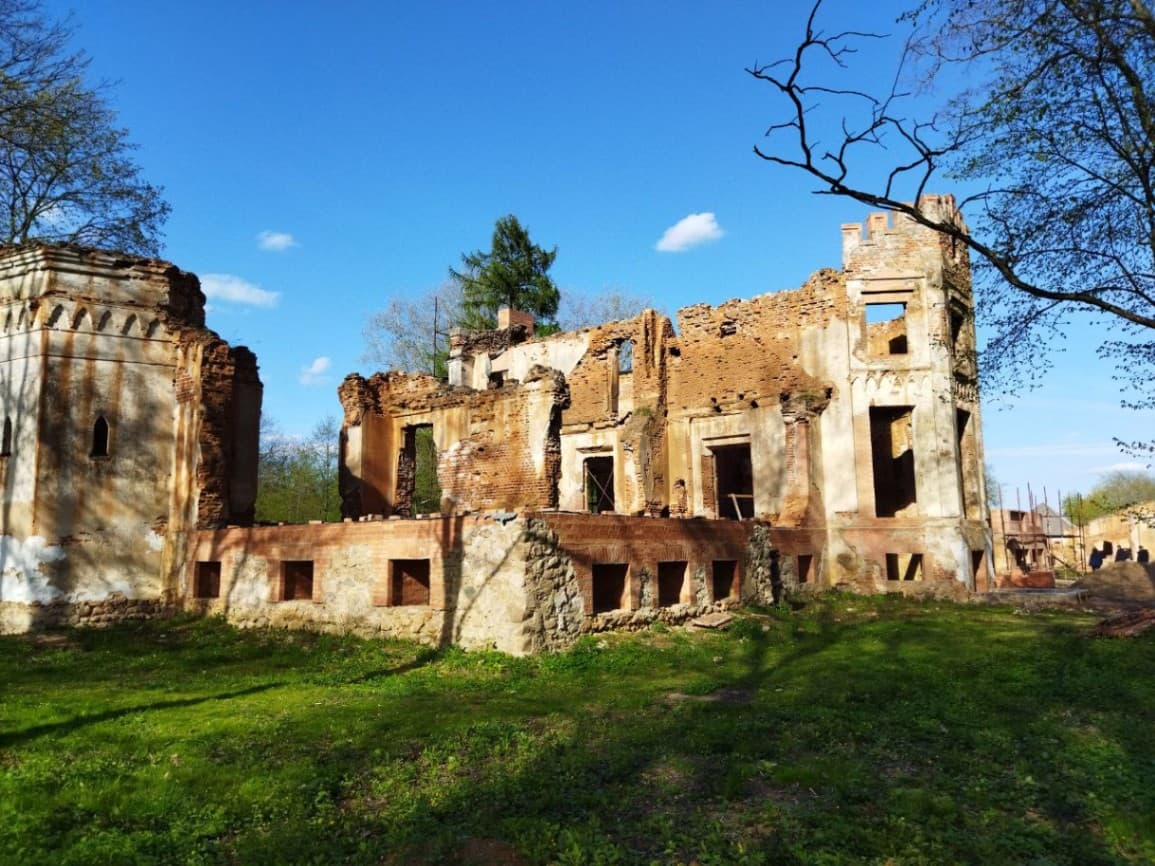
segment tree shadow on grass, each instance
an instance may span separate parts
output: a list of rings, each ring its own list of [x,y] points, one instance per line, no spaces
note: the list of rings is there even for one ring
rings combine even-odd
[[[99,713],[88,714],[57,722],[35,726],[6,734],[0,734],[0,748],[9,748],[24,742],[46,735],[65,735],[90,725],[148,712],[195,706],[214,701],[222,701],[277,689],[286,685],[278,682],[253,686],[243,689],[207,696],[150,703],[104,711]]]

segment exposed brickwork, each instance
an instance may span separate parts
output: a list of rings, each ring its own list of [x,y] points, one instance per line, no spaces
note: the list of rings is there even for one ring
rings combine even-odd
[[[807,328],[823,328],[836,316],[845,316],[846,301],[841,274],[827,269],[814,274],[801,289],[758,296],[748,301],[732,300],[716,307],[701,304],[678,311],[678,337],[673,346],[679,354],[670,362],[669,389],[669,410],[692,410],[735,411],[756,404],[772,405],[782,398],[801,393],[822,395],[832,384],[815,378],[804,367],[802,335]]]
[[[359,419],[363,428],[368,414],[376,416],[381,424],[400,428],[392,459],[396,468],[391,484],[364,471],[360,477],[349,471],[342,474],[342,499],[347,517],[364,513],[365,483],[376,484],[389,514],[411,514],[409,498],[415,467],[403,440],[412,424],[433,424],[435,440],[442,441],[442,424],[451,428],[450,446],[439,448],[437,473],[444,500],[454,512],[556,507],[560,462],[560,416],[569,394],[564,377],[558,372],[536,367],[524,382],[484,391],[450,387],[434,377],[387,372],[366,379],[348,376],[339,390],[347,419]],[[365,464],[371,456],[379,462],[381,455],[369,452],[380,447],[376,442],[366,445]]]

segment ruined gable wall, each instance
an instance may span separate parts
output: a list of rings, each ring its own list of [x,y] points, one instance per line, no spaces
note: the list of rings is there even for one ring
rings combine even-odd
[[[749,300],[732,300],[713,308],[705,303],[681,309],[678,314],[677,357],[670,360],[670,413],[735,409],[753,402],[772,404],[780,400],[783,394],[823,393],[828,385],[821,369],[814,370],[807,357],[807,333],[827,327],[835,317],[845,316],[845,297],[841,276],[832,270],[818,271],[801,289],[765,294]]]
[[[572,400],[562,419],[562,473],[560,502],[563,508],[585,511],[584,460],[592,456],[613,456],[615,510],[625,514],[659,509],[665,501],[667,461],[665,432],[667,344],[674,338],[670,320],[650,309],[633,318],[580,331],[589,347],[567,376]],[[622,352],[631,352],[630,371],[622,372]]]
[[[755,514],[775,519],[786,509],[793,482],[803,491],[792,507],[798,520],[810,507],[807,493],[812,483],[809,462],[795,479],[790,461],[796,450],[791,426],[801,406],[816,416],[842,383],[828,368],[832,340],[844,339],[845,296],[841,276],[833,271],[819,271],[800,289],[764,295],[746,301],[733,300],[718,306],[698,305],[679,310],[679,335],[672,345],[669,366],[669,454],[672,506],[684,486],[689,513],[710,516],[717,512],[712,446],[748,443],[753,466]]]
[[[342,497],[347,517],[371,513],[394,513],[409,506],[397,471],[406,427],[431,423],[438,456],[438,478],[443,493],[442,507],[454,513],[499,509],[544,508],[557,506],[557,479],[560,468],[559,424],[561,410],[569,398],[563,375],[537,367],[520,383],[483,391],[446,386],[434,377],[393,373],[378,374],[367,380],[352,375],[341,385],[340,394],[345,410]],[[376,504],[382,511],[366,510]]]
[[[256,494],[260,411],[262,391],[255,355],[245,347],[233,348],[211,332],[184,328],[179,332],[178,364],[174,384],[179,426],[174,455],[175,470],[182,482],[178,494],[186,507],[195,492],[196,516],[189,515],[187,525],[208,528],[232,523],[246,525],[253,521]]]

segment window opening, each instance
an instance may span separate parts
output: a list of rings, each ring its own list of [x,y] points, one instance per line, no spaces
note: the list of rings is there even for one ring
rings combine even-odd
[[[749,444],[739,444],[710,448],[714,458],[715,489],[717,498],[716,513],[721,517],[727,519],[746,519],[754,517],[753,474]]]
[[[99,416],[94,425],[93,432],[91,457],[105,457],[109,456],[109,441],[110,431],[108,422],[103,416]]]
[[[618,357],[618,369],[620,374],[627,374],[632,372],[634,351],[634,345],[632,340],[626,340],[619,344]]]
[[[428,605],[430,601],[430,559],[398,559],[390,561],[392,585],[392,604],[397,606]]]
[[[195,566],[194,583],[194,597],[206,599],[219,598],[220,594],[221,570],[221,561],[198,561]]]
[[[675,605],[681,603],[688,563],[684,561],[666,561],[658,563],[658,606],[663,607]]]
[[[905,516],[904,512],[916,503],[915,467],[913,450],[912,407],[900,406],[896,407],[873,407],[869,409],[876,516],[881,517]]]
[[[584,462],[586,502],[588,511],[594,513],[613,512],[615,508],[613,468],[613,459],[610,455],[603,457],[589,457]]]
[[[490,372],[488,376],[488,385],[490,389],[500,389],[504,384],[504,372],[500,371]]]
[[[717,601],[729,598],[736,594],[738,573],[736,560],[718,560],[712,562],[712,581],[713,599]]]
[[[888,581],[917,581],[922,580],[922,554],[904,554],[886,553],[887,575]]]
[[[440,511],[441,491],[437,472],[438,456],[435,444],[433,425],[414,425],[403,428],[403,445],[398,457],[396,493],[394,510],[398,515],[411,517],[421,513],[434,513]]]
[[[977,584],[977,582],[982,570],[985,556],[984,550],[971,550],[971,556],[972,574]]]
[[[0,434],[0,456],[10,456],[12,447],[12,436],[13,432],[12,423],[10,417],[6,417],[3,424],[2,434]]]
[[[314,570],[314,563],[310,560],[303,561],[283,561],[282,566],[283,588],[282,600],[286,601],[297,600],[312,600],[313,596]]]
[[[951,341],[952,349],[957,353],[960,348],[960,340],[964,323],[964,317],[959,311],[951,310],[949,314]]]
[[[813,556],[809,554],[802,554],[797,557],[798,565],[798,581],[800,584],[809,582],[811,568],[812,564]]]
[[[593,614],[628,608],[629,607],[627,595],[629,567],[627,563],[593,563],[591,572],[593,609]]]
[[[867,303],[866,308],[866,324],[868,353],[873,356],[904,355],[908,353],[906,307],[906,303]]]
[[[968,436],[970,413],[962,409],[956,409],[956,431],[959,457],[958,476],[960,496],[960,502],[963,516],[969,516],[973,510],[973,503],[977,496],[977,485],[974,476],[975,463],[972,438]],[[975,490],[974,495],[967,496],[969,490]]]

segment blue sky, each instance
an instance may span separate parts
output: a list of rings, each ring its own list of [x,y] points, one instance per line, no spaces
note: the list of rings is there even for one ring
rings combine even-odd
[[[111,99],[139,147],[138,160],[174,206],[163,254],[214,290],[208,324],[231,342],[250,346],[260,358],[266,410],[286,432],[306,434],[325,415],[341,416],[334,389],[348,371],[370,372],[360,360],[365,319],[393,297],[416,295],[441,282],[463,252],[487,246],[495,219],[515,212],[541,244],[560,248],[553,274],[563,289],[590,294],[613,288],[652,298],[664,310],[798,286],[814,269],[840,266],[840,223],[865,219],[865,210],[849,201],[813,196],[805,179],[760,161],[750,150],[777,115],[770,95],[743,68],[788,54],[810,8],[806,3],[587,2],[580,4],[509,2],[144,2],[137,0],[50,1],[47,10],[73,14],[77,45],[91,54],[93,75],[116,82]],[[1101,471],[1128,463],[1111,439],[1155,438],[1155,414],[1120,410],[1109,370],[1076,333],[1044,388],[985,406],[984,428],[988,460],[1013,501],[1015,489],[1086,490]],[[839,27],[886,28],[899,6],[838,2],[824,8]],[[676,253],[656,249],[666,230],[697,213],[697,229],[719,236]]]

